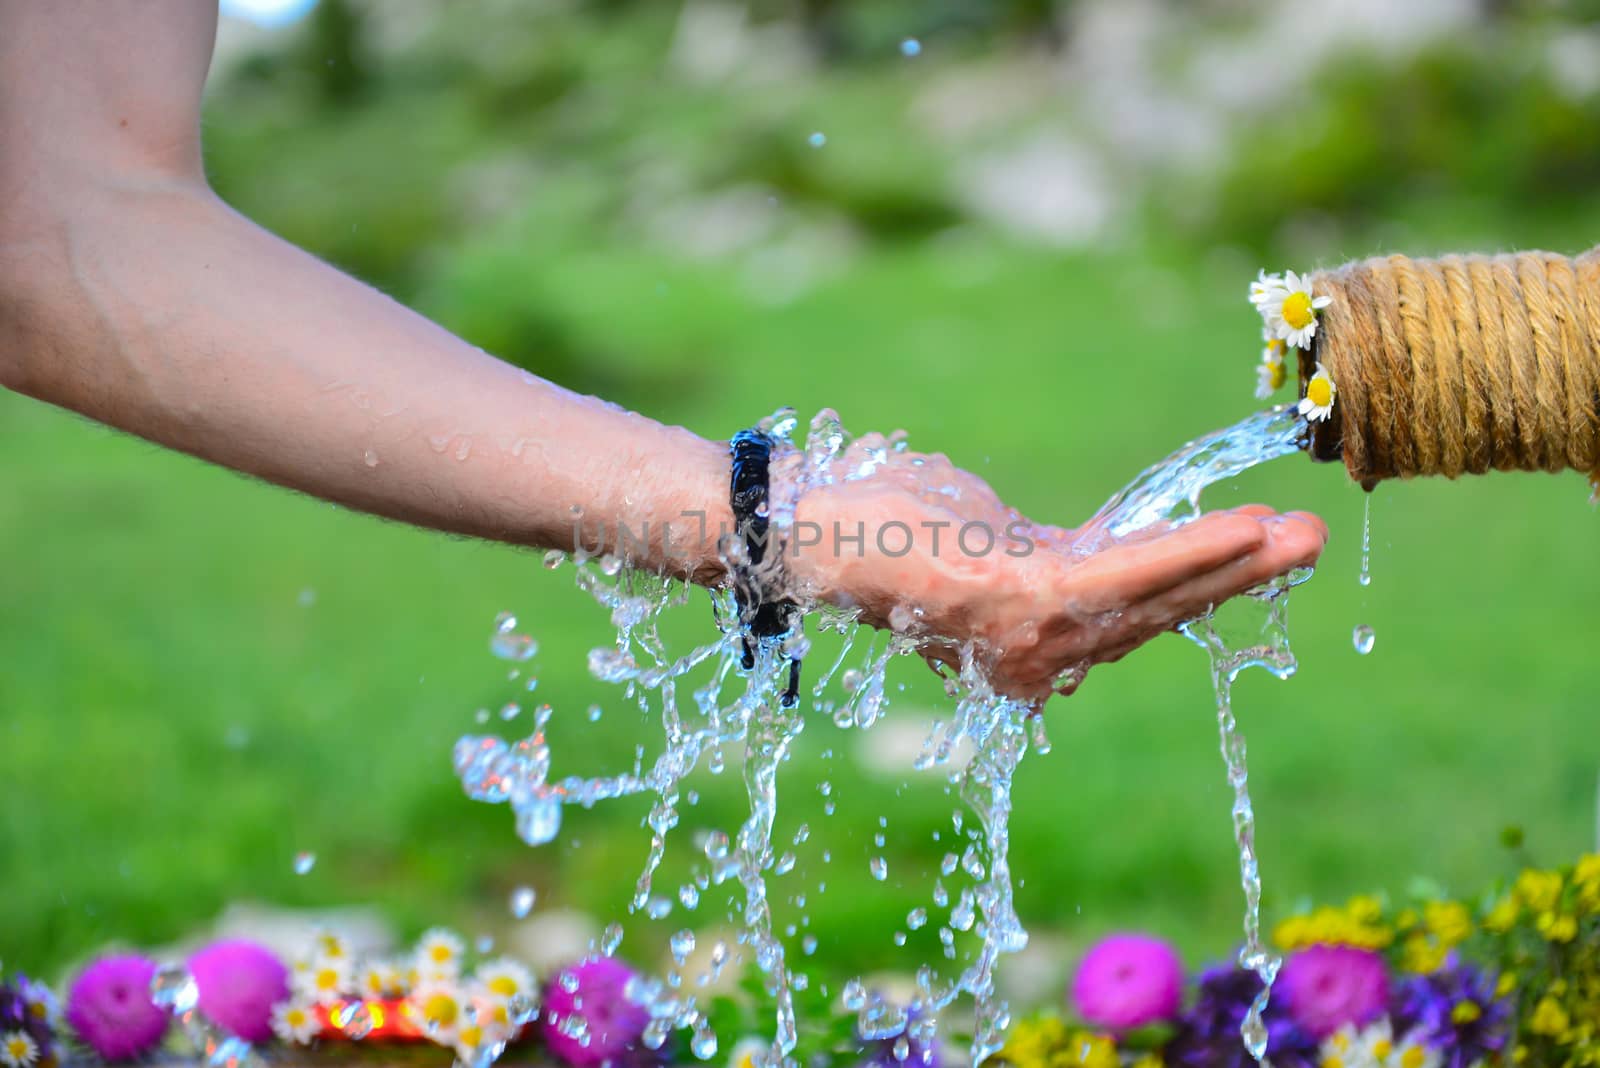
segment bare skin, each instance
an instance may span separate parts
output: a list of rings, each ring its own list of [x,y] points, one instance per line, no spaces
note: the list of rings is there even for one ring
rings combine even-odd
[[[201,162],[199,107],[215,32],[216,4],[207,0],[0,0],[0,385],[221,465],[343,505],[414,524],[529,546],[572,549],[575,511],[608,530],[670,524],[681,534],[685,515],[704,514],[706,537],[641,554],[633,562],[711,584],[724,580],[714,532],[729,525],[727,445],[563,389],[495,358],[242,218],[209,190]],[[920,540],[903,556],[824,543],[795,554],[789,571],[810,590],[885,626],[897,604],[918,610],[915,627],[948,650],[976,641],[988,652],[997,689],[1042,700],[1063,668],[1113,660],[1206,608],[1320,556],[1327,530],[1317,517],[1252,506],[1080,557],[1063,528],[1029,524],[1039,550],[1020,557],[997,551],[974,557]],[[999,532],[1021,519],[980,479],[937,455],[900,453],[870,478],[810,489],[796,515],[823,528],[983,521]]]

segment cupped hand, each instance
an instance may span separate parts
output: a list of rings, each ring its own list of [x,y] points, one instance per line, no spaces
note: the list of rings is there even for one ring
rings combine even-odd
[[[800,494],[784,566],[808,594],[859,611],[865,621],[922,639],[921,652],[930,659],[958,665],[963,647],[971,645],[996,691],[1024,700],[1043,701],[1053,692],[1071,692],[1092,665],[1118,660],[1152,638],[1292,569],[1316,563],[1327,540],[1327,527],[1316,515],[1252,506],[1211,513],[1177,528],[1141,531],[1121,539],[1034,523],[1003,503],[982,479],[951,464],[946,456],[887,450],[882,435],[866,435],[833,462],[834,481],[808,487]],[[860,471],[865,460],[871,473],[846,479],[843,473]]]

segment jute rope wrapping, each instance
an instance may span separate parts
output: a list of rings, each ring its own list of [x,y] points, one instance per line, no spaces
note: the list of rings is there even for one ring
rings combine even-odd
[[[1333,416],[1313,428],[1312,451],[1320,459],[1342,458],[1352,478],[1369,486],[1384,478],[1485,473],[1490,470],[1600,470],[1600,250],[1571,258],[1543,252],[1415,259],[1397,255],[1364,260],[1313,275],[1313,292],[1334,298],[1322,312],[1311,352],[1300,359],[1301,393],[1317,361],[1325,366],[1337,389]]]

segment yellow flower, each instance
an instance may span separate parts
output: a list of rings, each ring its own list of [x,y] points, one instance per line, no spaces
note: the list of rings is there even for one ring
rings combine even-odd
[[[1273,939],[1281,949],[1292,950],[1319,944],[1330,945],[1346,945],[1373,950],[1384,949],[1393,942],[1393,931],[1377,921],[1382,909],[1371,898],[1355,898],[1343,908],[1324,906],[1307,915],[1287,917],[1274,928]]]
[[[1545,911],[1537,917],[1536,926],[1539,932],[1547,941],[1565,943],[1573,940],[1577,932],[1577,925],[1575,917]]]
[[[1374,923],[1381,919],[1382,913],[1382,905],[1377,897],[1370,895],[1358,895],[1349,899],[1346,905],[1346,911],[1356,920],[1363,923]]]
[[[1159,1054],[1154,1052],[1146,1054],[1133,1063],[1132,1068],[1165,1068],[1163,1060]]]
[[[1529,1021],[1529,1029],[1538,1034],[1557,1039],[1566,1032],[1570,1025],[1569,1015],[1559,1002],[1547,995],[1539,1001]]]
[[[1517,978],[1515,972],[1505,972],[1499,977],[1496,987],[1496,996],[1503,998],[1512,992],[1517,987]]]
[[[1423,909],[1424,925],[1445,946],[1452,947],[1464,942],[1472,933],[1472,921],[1470,912],[1463,904],[1450,901],[1427,902]]]
[[[1590,854],[1580,857],[1574,868],[1573,879],[1578,907],[1586,913],[1591,914],[1600,912],[1600,854]]]
[[[1061,1019],[1050,1016],[1038,1016],[1017,1022],[1000,1054],[1001,1058],[1018,1068],[1048,1068],[1052,1053],[1066,1042],[1067,1030]]]
[[[1520,913],[1520,907],[1516,895],[1512,894],[1504,897],[1493,906],[1484,918],[1483,924],[1486,929],[1495,933],[1504,933],[1514,926]]]
[[[1405,970],[1421,974],[1430,974],[1438,970],[1443,964],[1448,953],[1448,949],[1439,944],[1437,940],[1417,931],[1406,938],[1402,948],[1402,966]]]
[[[1528,869],[1520,874],[1514,886],[1514,894],[1526,907],[1535,912],[1547,912],[1553,910],[1559,900],[1562,888],[1562,878],[1559,872]]]
[[[1410,908],[1406,908],[1399,913],[1396,918],[1396,926],[1400,928],[1408,928],[1416,926],[1419,922],[1419,918],[1415,909]]]
[[[1113,1040],[1107,1036],[1084,1031],[1076,1031],[1069,1037],[1066,1053],[1068,1058],[1064,1063],[1079,1068],[1118,1068],[1119,1063],[1115,1044]]]

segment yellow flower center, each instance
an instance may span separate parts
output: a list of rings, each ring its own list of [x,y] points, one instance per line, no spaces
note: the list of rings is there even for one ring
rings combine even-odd
[[[1401,1068],[1421,1068],[1425,1062],[1425,1054],[1420,1046],[1409,1046],[1402,1054],[1400,1058]]]
[[[286,1011],[285,1020],[291,1028],[298,1028],[303,1026],[307,1023],[309,1018],[307,1012],[301,1008],[291,1008]]]
[[[1307,386],[1307,396],[1313,405],[1320,408],[1327,407],[1332,401],[1332,384],[1330,380],[1324,377],[1318,376],[1311,379]]]
[[[1283,319],[1291,327],[1297,330],[1305,328],[1312,322],[1314,315],[1311,296],[1305,292],[1296,291],[1285,298],[1282,304],[1281,313]]]
[[[1269,384],[1272,390],[1276,391],[1284,385],[1287,373],[1285,364],[1281,361],[1275,363],[1269,364],[1270,370]]]
[[[448,995],[443,993],[433,995],[424,1003],[423,1010],[424,1017],[428,1022],[446,1026],[451,1025],[456,1019],[458,1008],[455,1000]]]
[[[468,1025],[461,1029],[460,1034],[461,1042],[468,1047],[475,1047],[480,1044],[484,1034],[480,1026]]]
[[[508,998],[515,995],[519,990],[516,981],[509,976],[500,975],[493,978],[488,984],[488,988],[496,994]]]
[[[1344,1063],[1342,1058],[1335,1054],[1330,1054],[1321,1060],[1321,1068],[1343,1068]]]
[[[1452,1022],[1459,1026],[1469,1024],[1479,1019],[1482,1014],[1481,1008],[1474,1002],[1469,1000],[1465,1000],[1456,1004],[1453,1009],[1451,1015]]]
[[[754,1053],[751,1051],[744,1054],[740,1057],[735,1068],[754,1068]]]
[[[317,989],[325,991],[332,991],[337,989],[339,984],[339,973],[334,969],[325,968],[317,972],[315,981]]]
[[[1372,1049],[1375,1058],[1381,1062],[1388,1059],[1393,1049],[1391,1040],[1380,1038],[1374,1042]]]
[[[429,954],[434,963],[439,964],[449,963],[453,956],[453,950],[447,944],[439,943],[430,947]]]
[[[12,1037],[7,1044],[7,1050],[9,1055],[14,1059],[21,1060],[26,1057],[29,1051],[26,1042],[20,1034]]]

